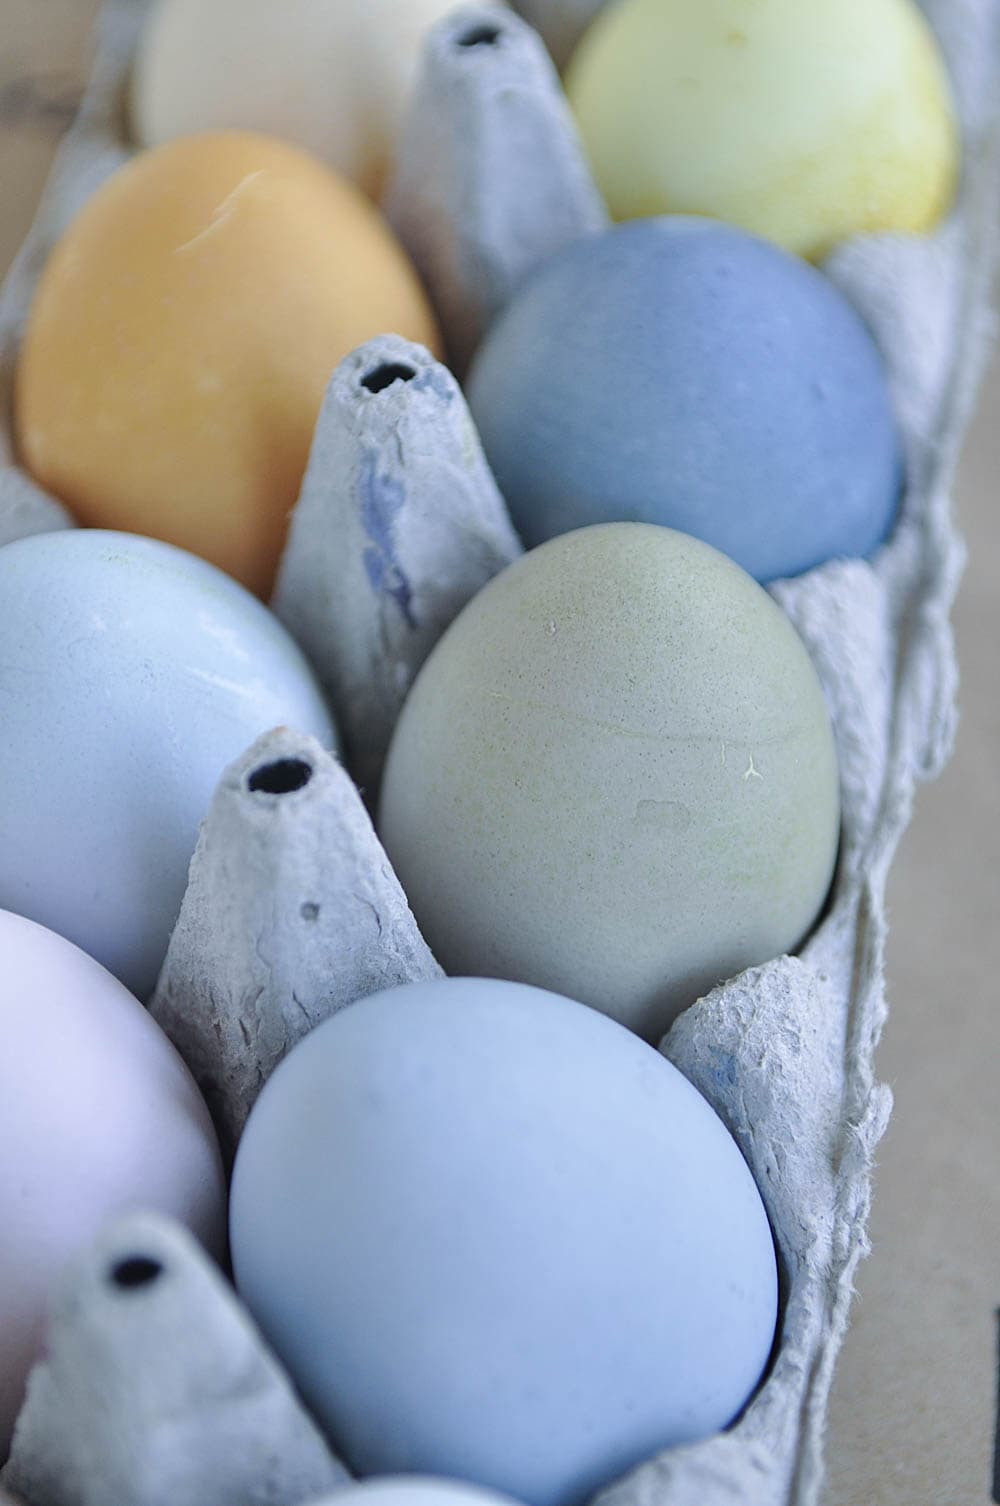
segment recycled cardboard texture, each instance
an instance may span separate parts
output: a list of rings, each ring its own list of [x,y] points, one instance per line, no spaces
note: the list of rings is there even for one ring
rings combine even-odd
[[[461,376],[492,317],[502,308],[532,268],[573,240],[608,225],[608,213],[594,184],[552,62],[536,33],[500,4],[462,7],[433,28],[385,200],[386,213],[422,276],[439,315],[453,369]]]
[[[241,1304],[195,1240],[174,1222],[148,1214],[131,1214],[112,1223],[66,1275],[52,1314],[46,1359],[33,1370],[5,1478],[33,1506],[208,1506],[290,1506],[350,1481],[347,1471],[331,1452]],[[95,1451],[94,1441],[113,1434],[115,1446]]]
[[[338,367],[327,392],[271,604],[307,653],[337,709],[350,769],[362,789],[374,794],[396,718],[419,667],[441,633],[478,589],[522,552],[455,377],[424,349],[397,336],[382,336],[364,345]]]
[[[514,7],[530,25],[540,33],[557,65],[561,69],[568,60],[576,44],[589,24],[603,7],[605,0],[515,0]]]
[[[339,763],[312,738],[281,728],[263,736],[223,776],[205,821],[191,866],[188,888],[150,1011],[181,1052],[206,1095],[225,1155],[230,1158],[262,1084],[293,1045],[325,1018],[356,999],[402,984],[443,976],[425,943],[354,785]],[[293,778],[268,777],[291,769]]]
[[[828,693],[843,765],[845,836],[841,867],[828,915],[798,960],[778,960],[719,989],[677,1022],[664,1047],[710,1097],[743,1146],[776,1224],[785,1280],[785,1322],[773,1373],[737,1427],[722,1437],[662,1456],[602,1493],[622,1506],[816,1501],[820,1477],[820,1441],[833,1362],[842,1336],[856,1261],[864,1251],[871,1154],[884,1126],[889,1096],[874,1080],[872,1054],[884,1016],[885,877],[918,780],[936,773],[947,754],[953,730],[954,663],[947,614],[962,556],[947,510],[949,486],[985,345],[987,280],[994,240],[995,145],[992,119],[1000,12],[997,0],[929,0],[925,8],[945,47],[963,119],[965,166],[960,205],[950,224],[930,240],[871,239],[840,249],[829,267],[872,323],[886,356],[907,446],[911,478],[900,527],[873,565],[837,563],[773,589],[807,642]],[[127,60],[141,5],[118,0],[105,11],[105,44],[80,126],[62,156],[36,232],[18,263],[0,309],[4,375],[9,379],[16,330],[50,237],[124,150],[104,114]],[[0,512],[13,513],[12,485],[24,518],[24,480],[0,475]],[[446,216],[438,228],[443,240],[460,232]]]

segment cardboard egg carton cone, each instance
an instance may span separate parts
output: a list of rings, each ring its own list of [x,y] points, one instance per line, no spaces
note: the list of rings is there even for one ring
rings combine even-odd
[[[72,527],[72,519],[65,508],[36,485],[27,475],[13,467],[5,467],[0,473],[0,489],[4,503],[0,511],[0,545],[32,534],[49,532]]]
[[[567,244],[608,224],[608,212],[593,182],[551,59],[537,34],[501,4],[462,6],[431,29],[422,68],[385,198],[385,211],[421,274],[441,320],[452,367],[461,376],[488,325],[534,267]]]
[[[590,23],[604,6],[607,0],[512,0],[515,9],[541,36],[557,66],[562,69],[568,61],[577,43]]]
[[[336,708],[349,768],[363,789],[375,791],[398,712],[421,664],[446,627],[478,589],[522,552],[455,377],[423,348],[392,334],[369,341],[340,364],[328,386],[271,604],[309,656]]]
[[[888,1115],[889,1093],[874,1077],[874,1051],[884,1018],[885,883],[918,783],[939,771],[953,739],[956,672],[948,614],[963,556],[950,516],[949,491],[991,329],[987,291],[995,254],[1000,0],[923,0],[948,62],[962,124],[965,160],[959,200],[949,221],[932,237],[864,237],[840,247],[826,267],[872,325],[884,355],[909,462],[906,496],[894,536],[872,561],[839,561],[770,588],[804,638],[825,687],[840,755],[844,825],[838,872],[824,918],[797,958],[779,958],[730,981],[680,1016],[662,1046],[728,1122],[755,1174],[775,1229],[782,1271],[782,1326],[769,1375],[738,1423],[724,1434],[651,1460],[600,1493],[609,1506],[811,1506],[820,1489],[822,1435],[833,1365],[845,1329],[855,1269],[865,1250],[872,1156]],[[435,290],[447,339],[460,355],[539,255],[601,224],[554,80],[514,15],[490,6],[445,21],[432,38],[390,204]],[[210,1040],[215,1008],[227,1031],[247,1026],[247,1054],[234,1067],[220,1056],[194,1062],[205,1084],[224,1082],[234,1126],[297,1031],[288,1027],[296,995],[307,1000],[301,1029],[379,974],[380,962],[361,914],[341,980],[324,1001],[315,981],[345,964],[332,943],[301,945],[305,890],[321,875],[331,916],[351,914],[349,888],[367,861],[418,966],[433,966],[346,779],[324,778],[315,788],[327,803],[316,816],[345,842],[346,863],[320,873],[289,807],[273,821],[248,808],[242,785],[259,748],[225,776],[200,841],[187,898],[156,997],[164,1019],[187,999],[194,1034]],[[506,523],[479,458],[463,505],[480,530],[466,556],[455,548],[461,522],[432,542],[420,512],[432,507],[430,471],[401,461],[389,490],[403,499],[380,536],[381,568],[366,577],[358,444],[364,425],[416,421],[416,397],[385,387],[401,412],[343,406],[358,365],[332,379],[275,604],[313,654],[336,623],[355,635],[318,666],[340,709],[354,769],[376,778],[381,748],[404,691],[449,614],[510,552]],[[9,385],[18,332],[46,251],[74,208],[127,153],[119,101],[147,0],[109,0],[92,87],[55,170],[41,213],[0,302],[0,373]],[[0,487],[0,538],[65,519],[26,485],[9,452]],[[265,1022],[246,1002],[264,903],[292,875],[266,944],[275,949],[279,986]],[[512,260],[520,160],[511,140],[538,140],[550,190],[532,193],[537,212],[525,253]],[[588,0],[522,0],[518,8],[545,28],[557,49],[596,7]],[[510,42],[527,60],[516,131],[495,108]],[[439,477],[454,463],[454,429],[427,419]],[[429,594],[428,630],[415,632],[401,609],[416,588]],[[488,276],[467,275],[482,248],[497,253]],[[498,35],[463,47],[454,25]],[[222,878],[243,865],[247,879],[231,897]],[[367,717],[376,730],[370,749],[358,746]],[[348,531],[343,551],[331,546],[334,526]],[[46,1429],[37,1427],[34,1447],[44,1456]],[[434,178],[434,194],[419,198],[420,184]],[[549,201],[559,208],[550,225],[542,222]]]
[[[33,1506],[292,1506],[351,1481],[297,1398],[290,1382],[219,1271],[188,1232],[160,1215],[131,1214],[114,1222],[71,1264],[52,1307],[46,1357],[33,1370],[2,1480]]]
[[[249,1111],[268,1076],[298,1040],[326,1018],[357,999],[400,984],[435,979],[443,973],[426,946],[356,788],[342,766],[311,737],[282,728],[261,738],[224,773],[203,826],[190,869],[189,883],[150,1010],[186,1060],[206,1097],[227,1159],[231,1159]]]

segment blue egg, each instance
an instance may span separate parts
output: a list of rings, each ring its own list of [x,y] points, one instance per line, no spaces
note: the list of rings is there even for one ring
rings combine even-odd
[[[232,1191],[231,1240],[237,1286],[338,1450],[357,1473],[430,1473],[492,1487],[533,1506],[570,1506],[660,1449],[700,1438],[725,1426],[748,1400],[768,1359],[776,1321],[776,1258],[759,1192],[735,1143],[707,1103],[666,1059],[619,1024],[582,1005],[525,984],[453,979],[393,989],[350,1006],[306,1037],[274,1073],[253,1110],[237,1154]]]
[[[630,223],[576,243],[544,265],[490,329],[469,375],[468,398],[491,465],[527,547],[593,522],[638,521],[668,525],[715,545],[761,582],[800,573],[836,556],[867,556],[885,539],[894,521],[901,487],[901,454],[880,355],[865,324],[843,295],[814,267],[740,230],[701,218],[670,217]]]
[[[218,569],[166,543],[100,530],[73,530],[25,538],[0,548],[0,766],[0,907],[36,921],[79,945],[143,999],[154,987],[181,901],[199,827],[221,773],[260,734],[282,723],[313,734],[329,747],[336,737],[322,694],[304,657],[280,623],[257,599]]]

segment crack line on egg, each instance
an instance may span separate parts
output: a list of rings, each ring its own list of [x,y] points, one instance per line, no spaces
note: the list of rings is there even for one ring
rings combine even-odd
[[[212,212],[208,225],[189,240],[176,247],[173,254],[178,255],[191,249],[212,235],[229,221],[235,211],[237,201],[249,184],[263,176],[264,169],[259,169],[245,176],[215,208]]]

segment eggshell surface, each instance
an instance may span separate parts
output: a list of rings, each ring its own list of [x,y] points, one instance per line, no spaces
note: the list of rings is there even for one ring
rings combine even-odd
[[[517,1506],[510,1499],[495,1492],[473,1487],[451,1480],[413,1475],[395,1475],[369,1479],[343,1487],[315,1502],[311,1506],[347,1506]]]
[[[702,1437],[726,1424],[748,1398],[768,1358],[776,1317],[775,1251],[761,1199],[738,1149],[705,1101],[663,1057],[599,1013],[543,991],[491,980],[454,979],[390,990],[352,1005],[310,1034],[277,1069],[254,1108],[238,1152],[232,1189],[231,1237],[237,1286],[350,1467],[363,1474],[400,1471],[441,1474],[502,1490],[531,1506],[571,1506],[658,1449]]]
[[[375,334],[392,331],[436,348],[437,330],[415,273],[380,216],[357,189],[300,149],[251,133],[223,132],[188,137],[134,158],[95,193],[58,244],[44,269],[30,314],[16,376],[15,417],[21,459],[36,480],[65,503],[81,523],[153,535],[200,554],[263,596],[270,592],[325,388],[340,359]]]
[[[828,890],[839,838],[838,776],[832,733],[819,682],[804,647],[782,612],[759,586],[716,550],[674,531],[637,523],[583,529],[542,545],[500,574],[466,607],[430,655],[405,704],[390,747],[381,794],[379,831],[426,940],[447,972],[514,979],[577,997],[655,1041],[683,1006],[733,974],[794,948],[812,924]]]
[[[65,1262],[95,1235],[106,1220],[130,1209],[152,1209],[182,1221],[219,1257],[225,1240],[225,1184],[219,1153],[207,1110],[184,1064],[153,1020],[121,984],[76,947],[31,921],[0,910],[0,1420],[0,1463],[6,1455],[30,1366],[39,1355],[48,1296]]]
[[[161,0],[150,15],[137,56],[131,86],[131,114],[136,137],[148,147],[193,132],[236,127],[263,132],[304,146],[374,195],[389,167],[401,119],[416,80],[423,38],[430,26],[454,6],[454,0],[282,0],[212,0]]]
[[[333,746],[335,732],[317,683],[296,645],[275,618],[256,599],[208,563],[154,540],[99,531],[74,530],[19,540],[0,549],[0,761],[5,769],[0,805],[0,907],[28,916],[82,946],[143,999],[152,991],[180,904],[200,823],[223,769],[263,731],[287,723]]]
[[[868,556],[892,529],[902,485],[901,452],[881,357],[867,326],[843,295],[814,268],[747,233],[700,219],[679,216],[636,222],[578,242],[545,264],[496,321],[480,348],[468,384],[469,400],[487,455],[521,536],[528,546],[590,523],[628,520],[660,523],[692,534],[719,548],[761,581],[798,574],[834,557]]]
[[[929,25],[912,0],[711,0],[622,0],[602,11],[573,54],[565,82],[597,180],[616,219],[677,212],[713,215],[757,232],[800,254],[818,258],[851,234],[880,231],[921,232],[933,227],[951,205],[957,175],[958,141],[947,76]]]

